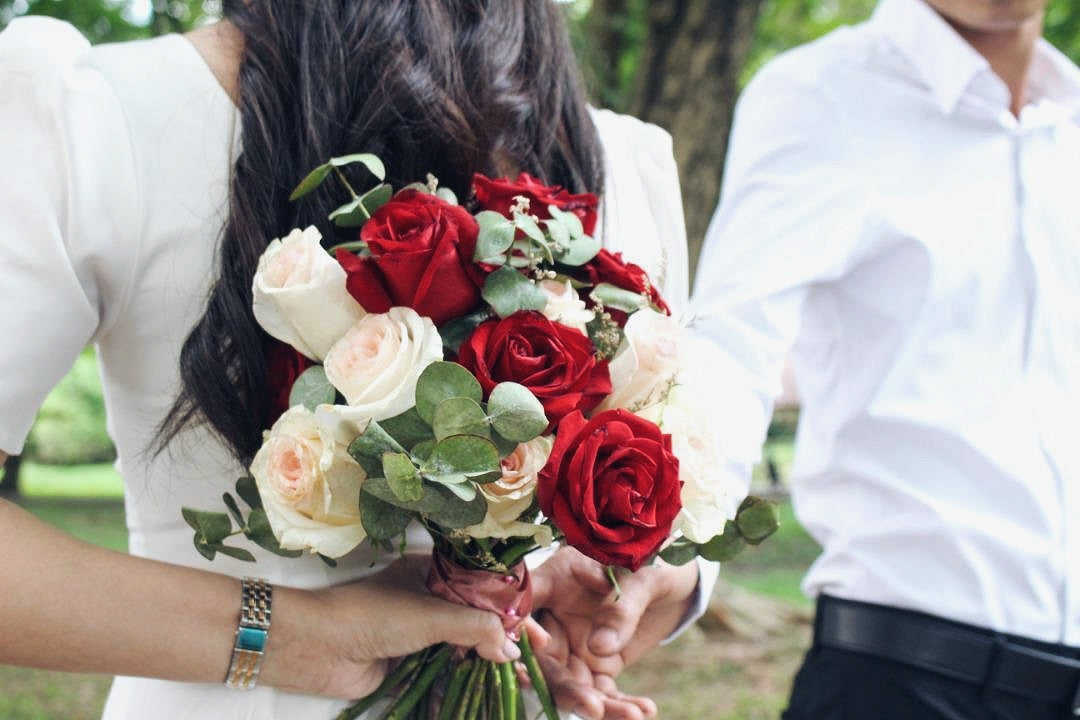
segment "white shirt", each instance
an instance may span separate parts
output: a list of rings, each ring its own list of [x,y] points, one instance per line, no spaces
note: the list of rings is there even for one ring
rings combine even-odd
[[[228,182],[238,141],[237,111],[193,46],[180,35],[93,47],[70,25],[46,18],[28,17],[13,21],[0,35],[0,339],[0,451],[18,453],[41,402],[89,341],[98,347],[110,434],[118,449],[118,466],[123,476],[131,553],[235,575],[258,574],[277,584],[314,588],[344,582],[379,570],[396,553],[380,554],[363,545],[330,569],[314,556],[286,560],[246,543],[259,560],[253,565],[220,556],[210,565],[195,550],[180,507],[221,508],[221,496],[244,471],[216,438],[199,429],[187,429],[159,456],[145,452],[177,393],[179,347],[201,314],[216,271],[216,248],[227,213]],[[686,243],[678,180],[670,136],[658,127],[604,110],[592,113],[605,153],[606,184],[601,216],[603,245],[647,269],[675,310],[684,312],[688,298]],[[288,693],[264,686],[242,694],[215,686],[118,677],[105,708],[106,720],[145,718],[150,707],[163,719],[330,718],[342,708],[343,702]],[[701,591],[686,621],[702,613],[716,569],[702,563]],[[430,540],[419,528],[408,540],[414,550]]]
[[[730,459],[729,472],[746,472],[758,452],[781,374],[782,359],[790,350],[802,406],[792,492],[798,518],[825,549],[804,580],[804,591],[907,607],[1034,638],[1080,645],[1080,374],[1080,71],[1045,42],[1036,48],[1029,101],[1017,119],[1009,112],[1009,92],[984,59],[921,0],[882,0],[871,20],[781,56],[761,71],[739,100],[719,210],[708,231],[694,294],[695,326],[720,347],[712,359],[718,435]]]

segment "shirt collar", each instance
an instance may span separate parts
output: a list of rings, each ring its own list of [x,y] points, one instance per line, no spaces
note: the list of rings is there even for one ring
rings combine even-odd
[[[886,39],[910,62],[929,89],[942,112],[949,114],[978,76],[987,73],[992,74],[988,61],[966,42],[947,22],[922,0],[881,0],[875,10],[871,22]]]

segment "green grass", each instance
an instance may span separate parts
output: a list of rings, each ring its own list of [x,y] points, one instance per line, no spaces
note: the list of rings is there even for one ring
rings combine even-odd
[[[123,481],[111,464],[73,465],[47,465],[26,461],[20,471],[19,486],[21,495],[28,498],[73,498],[120,499],[123,495]]]

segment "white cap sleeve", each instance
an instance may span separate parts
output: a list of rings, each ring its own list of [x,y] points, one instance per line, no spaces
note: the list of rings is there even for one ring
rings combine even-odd
[[[688,306],[689,278],[687,242],[679,177],[674,157],[671,136],[663,129],[630,116],[592,109],[591,115],[604,149],[605,187],[600,216],[598,233],[607,249],[623,253],[625,259],[641,266],[659,285],[662,296],[678,317]]]
[[[0,172],[0,354],[0,450],[17,454],[47,392],[62,378],[84,346],[106,331],[121,302],[133,264],[137,204],[132,154],[123,112],[105,78],[91,65],[88,42],[69,24],[45,18],[19,18],[0,34],[0,130],[4,149]]]

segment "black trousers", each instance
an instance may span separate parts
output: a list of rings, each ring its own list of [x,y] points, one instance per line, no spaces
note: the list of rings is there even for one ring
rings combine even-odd
[[[827,646],[821,643],[821,612],[819,603],[818,620],[815,626],[815,641],[796,676],[788,707],[781,720],[1068,720],[1076,718],[1072,710],[1073,697],[1048,699],[1000,689],[994,683],[958,679],[938,672],[886,657],[887,652],[873,654]],[[1009,639],[1029,647],[1073,659],[1080,659],[1080,649],[1014,638]],[[992,632],[975,629],[993,638]],[[972,626],[953,625],[968,630]]]

